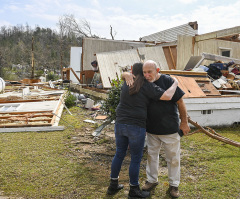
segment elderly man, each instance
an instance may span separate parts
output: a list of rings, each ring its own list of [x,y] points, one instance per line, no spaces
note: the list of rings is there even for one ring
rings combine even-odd
[[[182,98],[184,92],[178,87],[171,101],[156,101],[158,102],[151,101],[151,102],[148,108],[147,123],[147,139],[148,153],[146,173],[147,173],[147,180],[145,184],[142,189],[146,191],[150,191],[153,188],[158,185],[158,178],[159,156],[161,146],[163,145],[165,151],[168,170],[169,188],[168,190],[171,196],[176,198],[180,196],[179,192],[178,187],[180,183],[180,136],[178,132],[182,131],[185,136],[190,130],[187,119],[187,113],[185,105]],[[163,89],[167,89],[173,84],[173,80],[170,76],[159,73],[159,69],[155,61],[149,60],[144,63],[143,68],[144,77],[149,81],[154,83]],[[123,76],[126,80],[129,85],[132,81],[129,74],[124,74]],[[179,121],[178,110],[179,112],[181,121],[179,126]]]

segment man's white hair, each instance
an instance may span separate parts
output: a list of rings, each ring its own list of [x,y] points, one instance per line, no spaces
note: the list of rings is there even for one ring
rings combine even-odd
[[[143,67],[148,65],[149,66],[150,65],[155,67],[156,70],[157,68],[157,63],[155,61],[151,60],[147,60],[146,63],[145,61]]]

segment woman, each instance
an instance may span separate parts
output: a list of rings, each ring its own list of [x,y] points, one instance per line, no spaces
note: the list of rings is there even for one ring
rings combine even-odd
[[[142,69],[143,63],[135,63],[133,66],[132,72],[135,77],[133,85],[134,86],[128,87],[125,81],[123,84],[120,97],[120,102],[116,110],[115,132],[116,144],[116,153],[113,159],[111,167],[111,180],[110,185],[107,192],[109,195],[113,195],[123,188],[124,185],[118,184],[118,178],[121,168],[122,163],[126,154],[128,147],[130,148],[131,160],[129,168],[130,185],[129,198],[145,198],[149,196],[149,192],[141,191],[139,187],[139,173],[140,163],[142,158],[145,138],[146,130],[147,109],[150,99],[159,100],[170,100],[175,92],[178,83],[176,79],[171,87],[166,91],[162,89],[154,84],[145,80]]]

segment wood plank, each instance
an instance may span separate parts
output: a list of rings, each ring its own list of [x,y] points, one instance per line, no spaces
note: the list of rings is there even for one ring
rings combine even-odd
[[[63,105],[65,105],[64,100],[63,102],[66,93],[64,94],[62,94],[58,102],[58,104],[54,111],[51,113],[53,117],[52,118],[51,122],[49,122],[53,125],[57,119],[58,116],[60,118],[63,108],[62,108],[60,113],[59,110],[60,112],[60,107]]]
[[[80,84],[81,81],[75,72],[71,67],[70,69],[76,78],[79,82]]]
[[[9,119],[13,118],[30,118],[29,117],[22,115],[18,116],[20,115],[13,115],[9,116],[0,116],[0,119],[6,119],[11,118]],[[53,115],[52,114],[50,115],[34,115],[30,117],[31,118],[44,117],[48,117],[52,118]]]
[[[28,114],[32,114],[30,113],[36,114],[34,113],[38,114],[45,113],[50,113],[53,111],[30,111],[26,112],[0,112],[0,114],[9,114],[13,115],[17,114],[15,115]]]
[[[178,75],[185,75],[200,76],[207,77],[207,72],[200,72],[188,71],[172,70],[161,70],[160,72],[163,74]]]

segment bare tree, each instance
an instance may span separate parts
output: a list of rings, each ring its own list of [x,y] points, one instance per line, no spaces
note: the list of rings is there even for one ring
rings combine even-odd
[[[112,30],[113,31],[111,24],[110,26],[110,34],[112,38],[113,41],[115,36],[116,36],[117,32],[115,30],[113,34]]]
[[[91,25],[90,24],[87,20],[83,19],[80,19],[78,22],[75,18],[74,15],[68,15],[66,14],[61,17],[60,17],[58,25],[60,29],[60,33],[62,31],[63,34],[66,35],[71,36],[75,35],[75,37],[91,37],[98,38],[100,37],[92,33]]]

